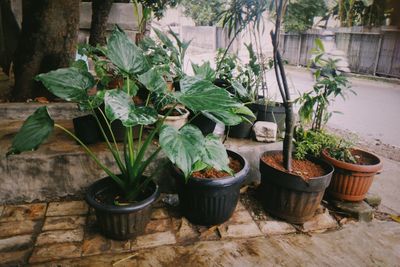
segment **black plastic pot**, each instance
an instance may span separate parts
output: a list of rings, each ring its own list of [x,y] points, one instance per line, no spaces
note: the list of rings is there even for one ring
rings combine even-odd
[[[191,120],[191,124],[195,125],[200,129],[203,134],[203,135],[207,135],[213,132],[216,126],[216,122],[208,118],[202,114],[197,115],[193,120],[190,119],[192,119],[194,115],[192,112],[189,117],[189,120]]]
[[[73,123],[75,135],[85,144],[94,144],[100,141],[101,141],[100,130],[98,125],[93,115],[89,114],[84,116],[78,117],[73,119]]]
[[[259,197],[266,211],[275,216],[292,223],[302,223],[312,218],[322,199],[325,191],[329,184],[334,170],[332,166],[326,162],[316,158],[307,158],[311,161],[323,167],[326,172],[323,176],[312,178],[306,181],[299,176],[287,173],[274,168],[266,164],[261,158],[265,155],[271,155],[275,153],[282,153],[282,151],[269,151],[262,154],[260,158],[260,163],[261,183],[259,189]]]
[[[251,122],[244,121],[237,125],[229,127],[229,130],[227,126],[226,129],[227,132],[228,130],[228,135],[229,137],[238,138],[249,138],[251,133],[252,127],[256,119],[253,117],[252,117],[245,115],[245,117]]]
[[[233,158],[239,160],[243,167],[241,171],[232,176],[219,179],[206,179],[191,177],[186,184],[184,178],[180,172],[175,169],[175,176],[177,180],[177,185],[179,198],[180,208],[184,216],[192,223],[200,225],[218,225],[228,220],[232,215],[239,200],[240,188],[246,177],[249,171],[249,165],[246,159],[234,152],[228,150],[228,155]]]
[[[150,220],[151,214],[151,204],[156,201],[160,194],[158,186],[153,182],[149,184],[149,193],[146,198],[134,204],[121,206],[117,206],[109,204],[100,203],[97,199],[98,195],[107,190],[113,192],[117,192],[118,189],[115,183],[110,177],[106,177],[92,184],[88,189],[86,193],[86,201],[91,207],[95,209],[96,218],[102,234],[110,238],[120,240],[126,240],[141,234],[143,233],[147,224]]]
[[[283,132],[285,128],[285,117],[286,119],[285,109],[282,103],[275,103],[275,105],[266,105],[258,103],[253,103],[252,106],[253,109],[257,110],[257,121],[262,121],[275,122],[278,126],[279,132]]]

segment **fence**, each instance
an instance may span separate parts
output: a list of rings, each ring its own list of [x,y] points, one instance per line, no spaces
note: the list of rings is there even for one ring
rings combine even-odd
[[[387,76],[400,78],[400,30],[387,28],[379,28],[367,30],[359,27],[351,28],[340,28],[335,31],[336,47],[346,53],[348,60],[350,70],[355,73]],[[302,34],[282,34],[281,49],[283,56],[290,64],[301,65],[307,65],[307,62],[311,55],[310,51],[314,46],[314,40],[320,35],[321,31],[313,31]]]
[[[180,37],[185,41],[191,41],[191,47],[199,48],[211,51],[215,51],[219,48],[226,48],[230,42],[230,38],[228,36],[227,31],[220,27],[210,26],[182,26],[180,32]],[[238,45],[238,41],[236,39],[231,46],[230,51],[236,50]]]

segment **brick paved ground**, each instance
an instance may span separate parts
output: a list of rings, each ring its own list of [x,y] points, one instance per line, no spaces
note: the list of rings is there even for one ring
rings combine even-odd
[[[241,196],[247,208],[240,201],[230,221],[221,225],[212,227],[195,226],[182,217],[177,208],[165,204],[161,199],[153,207],[152,218],[143,235],[129,241],[116,241],[105,238],[99,234],[95,221],[95,217],[84,201],[71,201],[0,206],[0,265],[16,265],[49,263],[66,259],[77,259],[91,256],[108,254],[113,255],[139,251],[145,249],[175,245],[181,245],[185,246],[204,241],[219,241],[254,238],[303,232],[320,232],[339,227],[337,221],[330,215],[328,210],[321,206],[315,218],[305,224],[296,226],[272,218],[268,216],[258,208],[252,208],[248,197]]]

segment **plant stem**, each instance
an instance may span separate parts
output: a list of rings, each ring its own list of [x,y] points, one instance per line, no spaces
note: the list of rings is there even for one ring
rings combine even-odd
[[[64,131],[65,132],[69,135],[82,146],[87,154],[95,161],[97,165],[103,169],[106,173],[108,175],[122,188],[124,188],[124,184],[123,181],[114,174],[103,164],[102,164],[93,152],[77,137],[71,132],[69,130],[58,124],[54,124],[54,126]]]

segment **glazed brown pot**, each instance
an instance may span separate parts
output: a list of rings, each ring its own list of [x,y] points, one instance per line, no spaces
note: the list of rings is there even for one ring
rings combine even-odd
[[[319,165],[325,170],[325,175],[312,178],[306,181],[299,176],[279,170],[265,163],[262,159],[265,156],[281,153],[283,151],[267,151],[262,154],[260,158],[260,163],[259,167],[261,175],[261,183],[259,187],[259,197],[265,210],[272,215],[283,219],[289,222],[298,224],[305,222],[313,217],[323,197],[324,193],[330,182],[334,168],[328,163],[316,158],[310,157],[307,159]]]
[[[355,201],[361,201],[363,200],[371,185],[375,174],[382,169],[382,163],[379,157],[373,154],[360,149],[352,149],[352,154],[359,155],[368,161],[368,165],[362,165],[349,163],[337,160],[331,157],[325,149],[322,153],[322,158],[334,166],[335,170],[331,180],[331,182],[327,190],[328,195],[338,200]]]

